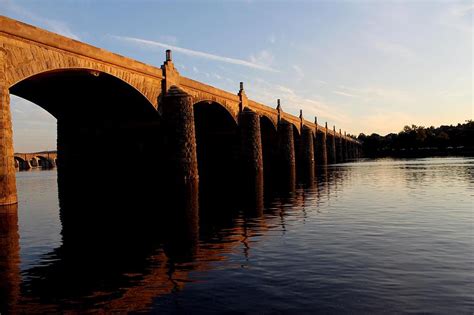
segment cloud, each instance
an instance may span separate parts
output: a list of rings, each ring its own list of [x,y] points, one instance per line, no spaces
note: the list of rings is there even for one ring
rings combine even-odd
[[[316,79],[314,81],[320,84],[324,85],[329,84],[325,81]]]
[[[250,98],[258,101],[271,107],[276,107],[276,99],[280,98],[283,111],[295,115],[299,115],[299,110],[302,109],[305,119],[312,122],[316,115],[321,123],[326,119],[332,121],[332,124],[336,123],[339,125],[347,127],[351,119],[342,111],[337,108],[341,108],[334,104],[330,104],[316,96],[303,96],[303,94],[289,87],[268,82],[261,78],[250,78],[248,83],[246,86],[247,94]]]
[[[336,91],[332,91],[333,93],[349,97],[357,97],[357,95],[351,94],[346,92],[340,91],[334,90]]]
[[[296,74],[296,79],[299,80],[303,79],[305,75],[302,69],[297,65],[292,65],[292,68]]]
[[[250,56],[250,60],[252,63],[262,65],[268,67],[273,63],[274,59],[274,57],[272,53],[267,50],[260,50],[256,55],[252,55]]]
[[[357,87],[348,87],[340,85],[338,90],[334,91],[334,93],[347,96],[360,98],[361,101],[368,103],[375,102],[379,105],[385,103],[390,104],[411,104],[416,103],[416,101],[413,94],[400,90],[377,86]]]
[[[0,0],[0,4],[2,4],[4,8],[32,21],[32,22],[40,24],[51,31],[62,35],[76,40],[80,40],[80,37],[72,31],[66,23],[62,21],[46,18],[40,16],[16,4],[9,0]]]
[[[260,53],[249,61],[216,55],[205,52],[184,48],[160,42],[142,39],[133,37],[119,36],[112,35],[112,39],[113,38],[120,40],[129,42],[136,43],[149,47],[157,47],[169,49],[173,50],[175,52],[181,53],[190,56],[196,57],[222,62],[238,65],[244,66],[256,69],[274,72],[279,72],[267,65],[269,60],[269,54],[263,53],[265,54]]]
[[[456,29],[463,32],[472,33],[474,32],[473,22],[474,4],[470,3],[468,4],[456,5],[452,5],[449,9],[443,10],[439,18],[439,24],[447,26]]]

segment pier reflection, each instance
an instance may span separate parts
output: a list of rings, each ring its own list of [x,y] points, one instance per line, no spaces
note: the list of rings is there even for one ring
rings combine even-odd
[[[0,207],[0,314],[15,313],[18,300],[20,296],[20,285],[21,281],[20,272],[20,253],[18,223],[17,205],[10,205],[6,206]]]
[[[134,194],[117,193],[117,185],[111,185],[106,189],[97,185],[90,186],[88,192],[102,197],[93,202],[83,197],[80,187],[69,187],[60,190],[60,210],[62,225],[62,245],[43,255],[38,263],[20,272],[18,219],[13,209],[0,215],[0,313],[27,313],[69,311],[150,311],[156,297],[179,291],[196,281],[195,273],[214,269],[217,263],[225,262],[229,255],[239,253],[247,260],[251,259],[252,248],[260,237],[276,226],[285,232],[285,218],[297,212],[304,212],[306,206],[316,204],[333,190],[337,181],[344,179],[346,172],[336,176],[337,168],[323,168],[318,170],[315,183],[283,192],[267,193],[264,200],[263,187],[257,187],[254,194],[234,192],[234,200],[227,199],[229,195],[216,190],[212,198],[199,198],[197,191],[191,189],[176,195],[166,189],[166,194],[150,193],[151,181],[145,181],[133,189]],[[337,189],[342,189],[339,181]]]

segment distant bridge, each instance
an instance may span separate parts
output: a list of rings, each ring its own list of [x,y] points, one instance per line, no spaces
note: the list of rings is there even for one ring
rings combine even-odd
[[[128,158],[118,157],[107,161],[119,165],[135,156],[133,163],[148,163],[156,157],[161,159],[166,171],[171,173],[177,185],[187,185],[197,189],[200,180],[212,181],[211,170],[222,174],[223,169],[238,168],[250,185],[262,181],[265,173],[277,173],[290,182],[294,182],[297,175],[309,181],[314,180],[315,165],[342,162],[359,157],[359,142],[339,131],[318,124],[316,118],[312,121],[304,120],[302,111],[298,117],[284,112],[278,99],[276,109],[249,99],[241,82],[238,93],[231,93],[181,76],[173,64],[171,51],[166,51],[166,60],[160,69],[8,18],[0,17],[0,204],[17,203],[15,166],[24,163],[27,167],[36,158],[54,165],[58,162],[58,172],[82,158],[81,152],[87,151],[105,159],[114,152],[126,152]],[[10,108],[10,93],[23,97],[42,107],[58,119],[58,155],[54,158],[36,154],[25,156],[14,154]]]
[[[51,169],[55,167],[57,162],[57,151],[41,151],[43,152],[23,153],[14,153],[15,165],[16,169],[21,170],[29,170],[33,168]]]

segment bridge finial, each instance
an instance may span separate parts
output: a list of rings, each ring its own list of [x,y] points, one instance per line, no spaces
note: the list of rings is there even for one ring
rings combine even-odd
[[[172,53],[170,49],[167,49],[166,52],[166,61],[172,61]]]
[[[238,93],[239,99],[240,99],[239,108],[240,112],[243,112],[244,108],[248,107],[248,99],[245,93],[243,83],[244,82],[240,82],[240,89]]]
[[[303,116],[303,112],[301,108],[300,111],[299,117],[300,121],[300,127],[302,131],[304,125],[303,120],[304,122]]]
[[[316,115],[314,118],[314,122],[317,128],[318,122],[317,116]]]
[[[281,120],[281,114],[282,110],[281,108],[280,99],[277,99],[277,107],[276,107],[278,114],[278,122],[282,121]]]
[[[341,128],[340,127],[339,132],[340,136],[342,136]]]
[[[325,127],[326,131],[328,128],[328,124],[329,123],[325,122]]]

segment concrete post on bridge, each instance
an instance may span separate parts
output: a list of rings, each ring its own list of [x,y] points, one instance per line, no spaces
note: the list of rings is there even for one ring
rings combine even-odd
[[[193,106],[192,97],[176,86],[171,86],[164,96],[163,113],[163,120],[165,125],[166,143],[166,155],[164,167],[166,171],[167,186],[174,195],[179,196],[175,201],[176,208],[183,212],[174,215],[195,225],[198,224],[198,214],[197,210],[199,181],[197,157],[197,152]]]
[[[317,117],[315,117],[316,133],[315,138],[316,136],[316,145],[315,149],[317,161],[316,165],[319,166],[326,166],[328,161],[327,154],[327,138],[326,129],[323,131],[319,130],[317,121]]]
[[[283,115],[280,103],[278,99],[277,111],[278,109],[278,130],[277,134],[278,170],[280,177],[281,184],[283,184],[285,189],[291,191],[295,191],[296,181],[296,166],[295,147],[293,131],[293,125],[282,117]]]
[[[247,97],[243,88],[243,84],[241,81],[239,94],[240,100],[240,110],[239,119],[241,150],[240,148],[241,156],[241,174],[242,186],[246,191],[242,192],[248,197],[253,196],[249,201],[259,209],[263,207],[263,180],[264,176],[263,169],[263,156],[261,134],[260,118],[258,114],[247,107]]]
[[[12,125],[10,107],[10,95],[5,73],[6,71],[6,52],[0,45],[0,205],[7,205],[17,203],[17,198],[15,166],[13,144]]]
[[[314,182],[315,168],[314,142],[313,131],[308,127],[303,124],[303,116],[302,111],[300,111],[301,131],[301,166],[301,173],[303,181],[308,184],[312,184]]]

